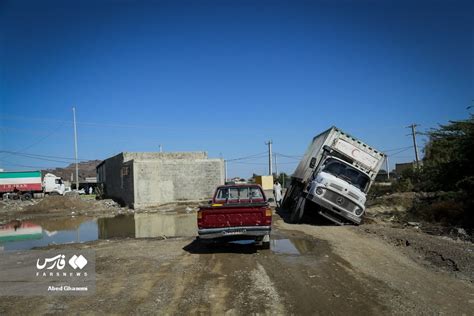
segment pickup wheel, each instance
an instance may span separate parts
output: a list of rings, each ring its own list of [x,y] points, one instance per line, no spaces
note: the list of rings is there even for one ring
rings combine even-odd
[[[270,249],[270,242],[262,242],[261,247],[263,249]]]

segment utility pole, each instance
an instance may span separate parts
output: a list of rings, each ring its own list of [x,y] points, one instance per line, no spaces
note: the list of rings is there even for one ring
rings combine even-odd
[[[73,112],[74,131],[74,135],[75,153],[75,164],[76,182],[76,190],[79,190],[79,186],[78,169],[78,154],[77,139],[77,135],[76,118],[75,107],[72,108]]]
[[[222,160],[224,161],[224,184],[226,183],[227,179],[227,173],[228,175],[227,168],[227,162],[226,160]]]
[[[278,178],[278,172],[277,159],[277,155],[275,152],[274,156],[275,172],[275,173]]]
[[[415,124],[413,124],[409,126],[406,128],[411,128],[412,132],[411,134],[413,139],[413,143],[415,154],[416,166],[419,167],[419,163],[418,150],[416,140],[416,132],[415,128],[419,125]]]
[[[268,140],[270,141],[264,143],[267,145],[268,145],[268,155],[269,171],[269,173],[270,177],[273,173],[272,168],[272,140]]]
[[[219,153],[219,156],[222,161],[223,161],[224,165],[224,185],[227,181],[227,162],[224,158],[222,153]]]
[[[387,154],[385,158],[386,158],[385,162],[386,162],[387,178],[387,180],[390,180],[389,170],[389,166],[388,155]]]

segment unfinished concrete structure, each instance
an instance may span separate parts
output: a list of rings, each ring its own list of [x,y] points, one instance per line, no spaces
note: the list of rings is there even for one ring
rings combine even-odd
[[[170,202],[190,200],[201,200],[211,197],[217,185],[224,184],[224,163],[222,159],[208,159],[207,152],[178,152],[174,153],[148,152],[124,152],[105,160],[97,166],[97,179],[104,187],[106,197],[112,198],[134,208],[146,207]]]

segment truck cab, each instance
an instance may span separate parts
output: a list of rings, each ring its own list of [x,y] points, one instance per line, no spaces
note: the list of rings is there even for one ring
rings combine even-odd
[[[370,176],[342,159],[332,156],[328,156],[321,164],[321,165],[314,173],[311,181],[309,184],[307,192],[307,198],[323,208],[320,212],[321,215],[333,221],[341,222],[341,218],[352,221],[358,224],[361,222],[361,217],[365,210],[366,194],[370,181]],[[328,209],[335,212],[327,212]]]
[[[43,192],[52,195],[64,195],[66,191],[66,188],[63,181],[61,177],[58,177],[53,174],[49,173],[47,173],[44,177],[42,182]]]

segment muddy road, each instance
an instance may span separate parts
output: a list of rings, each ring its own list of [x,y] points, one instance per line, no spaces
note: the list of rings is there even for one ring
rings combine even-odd
[[[49,314],[141,314],[186,315],[190,314],[239,315],[257,314],[336,315],[427,314],[472,315],[474,310],[474,288],[471,272],[473,244],[438,239],[432,236],[414,236],[409,242],[428,250],[426,238],[441,242],[449,249],[456,249],[468,261],[456,263],[456,267],[432,264],[418,251],[407,250],[406,244],[402,247],[388,238],[388,230],[376,226],[344,227],[288,224],[276,213],[270,250],[257,249],[253,244],[237,243],[218,245],[206,245],[195,241],[193,237],[164,238],[116,238],[77,244],[48,246],[49,249],[95,249],[97,261],[97,293],[93,296],[71,297],[0,297],[0,315]]]

